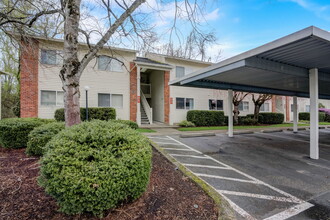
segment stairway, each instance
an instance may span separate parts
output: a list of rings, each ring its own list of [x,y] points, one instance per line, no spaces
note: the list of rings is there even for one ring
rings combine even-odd
[[[143,105],[140,105],[141,119],[141,124],[150,124],[150,122],[143,107]]]

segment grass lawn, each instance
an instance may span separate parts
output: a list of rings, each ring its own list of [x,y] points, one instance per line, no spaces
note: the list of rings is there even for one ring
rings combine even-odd
[[[145,128],[139,128],[136,130],[142,133],[153,133],[157,131],[151,129]]]
[[[195,131],[212,130],[226,130],[228,129],[227,126],[215,126],[213,127],[186,127],[178,128],[179,131]],[[291,123],[282,123],[284,124],[279,124],[260,126],[234,126],[234,129],[243,129],[260,128],[264,128],[289,127],[293,127],[293,124]],[[308,126],[308,124],[298,124],[298,126]],[[320,125],[324,125],[323,122],[320,122]],[[330,124],[329,122],[328,124]]]

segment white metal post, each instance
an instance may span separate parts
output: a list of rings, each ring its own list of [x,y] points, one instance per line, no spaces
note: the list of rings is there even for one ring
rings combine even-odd
[[[318,123],[319,123],[318,102],[318,70],[319,69],[315,68],[314,69],[310,69],[309,74],[310,97],[310,158],[315,159],[319,159],[319,127]]]
[[[297,98],[295,95],[293,98],[293,132],[296,133],[298,132],[298,111]]]
[[[233,98],[233,92],[230,88],[228,91],[228,135],[229,137],[233,137],[233,106],[232,102]]]
[[[141,96],[140,91],[140,68],[141,67],[137,66],[137,110],[136,121],[139,126],[141,125],[141,118],[140,105],[141,99],[140,94]]]

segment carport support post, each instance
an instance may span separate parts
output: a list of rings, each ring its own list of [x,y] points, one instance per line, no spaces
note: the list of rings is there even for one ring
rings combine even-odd
[[[233,98],[233,90],[229,89],[228,92],[228,135],[229,137],[233,137],[233,106],[232,102]]]
[[[318,70],[319,69],[315,68],[309,70],[309,77],[310,97],[310,158],[315,159],[319,159],[319,127],[318,123],[319,123],[318,102]]]
[[[293,98],[293,132],[296,133],[298,132],[298,113],[297,98],[295,95]]]

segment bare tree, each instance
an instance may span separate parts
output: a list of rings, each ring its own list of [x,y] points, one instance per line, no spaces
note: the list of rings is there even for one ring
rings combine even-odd
[[[259,94],[257,98],[256,99],[255,94],[252,94],[252,99],[254,103],[255,107],[254,112],[254,120],[258,121],[259,116],[260,108],[265,102],[271,99],[272,99],[272,95],[270,94]]]
[[[146,41],[154,36],[148,28],[148,23],[142,12],[135,11],[147,0],[94,0],[93,2],[106,13],[105,18],[97,18],[96,20],[102,20],[103,29],[99,30],[83,28],[83,19],[88,19],[93,6],[88,1],[84,5],[81,0],[4,0],[0,4],[0,29],[4,32],[9,35],[14,31],[20,33],[24,40],[29,39],[28,37],[34,27],[38,26],[38,22],[43,20],[49,23],[48,16],[52,16],[58,19],[59,28],[63,22],[63,36],[64,42],[63,61],[63,65],[59,74],[61,79],[64,92],[64,99],[65,117],[66,125],[69,126],[80,123],[80,105],[79,101],[80,95],[79,85],[81,76],[88,63],[96,57],[98,52],[109,42],[116,42],[121,45],[134,40],[148,42]],[[205,36],[198,25],[200,16],[202,11],[202,5],[207,1],[201,0],[201,4],[196,0],[192,3],[188,0],[181,1],[183,2],[174,1],[176,6],[175,20],[171,29],[170,42],[172,41],[172,35],[174,32],[178,36],[178,30],[176,26],[176,21],[181,17],[186,16],[186,20],[191,24],[193,31],[196,35],[199,42],[205,45],[213,37],[208,36],[204,41],[203,36]],[[78,57],[78,42],[79,34],[83,35],[85,42],[88,44],[89,50],[80,61]],[[92,34],[97,34],[100,38],[92,45]],[[206,53],[202,50],[202,57]],[[46,26],[40,30],[49,28]]]
[[[238,116],[240,112],[239,111],[239,105],[249,93],[243,92],[239,92],[235,91],[233,96],[233,100],[232,100],[234,107],[233,114],[234,112],[234,124],[238,124]]]

